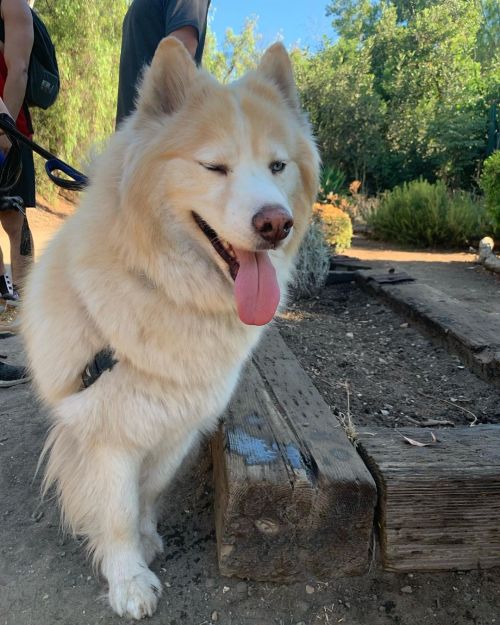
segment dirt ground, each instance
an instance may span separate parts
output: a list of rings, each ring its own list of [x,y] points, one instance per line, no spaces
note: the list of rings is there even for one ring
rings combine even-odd
[[[326,287],[320,298],[301,302],[291,307],[279,321],[280,331],[315,384],[336,414],[347,415],[349,393],[349,410],[355,426],[385,426],[392,427],[424,424],[428,420],[445,420],[450,425],[466,425],[476,421],[480,423],[500,423],[500,391],[477,377],[461,364],[460,359],[434,344],[404,319],[353,284]]]
[[[180,473],[166,500],[161,532],[165,540],[165,555],[152,565],[165,587],[157,614],[147,621],[159,625],[309,625],[342,623],[346,625],[459,625],[500,623],[500,570],[430,574],[394,574],[380,570],[374,561],[366,576],[323,581],[309,580],[290,585],[256,583],[220,577],[217,569],[213,513],[213,493],[210,458],[205,444]],[[346,380],[350,390],[350,413],[358,426],[407,424],[433,417],[464,425],[475,417],[482,422],[500,422],[499,393],[466,371],[454,357],[433,346],[412,327],[369,296],[352,286],[329,287],[320,299],[295,306],[278,322],[282,333],[335,411],[347,413]],[[28,385],[0,390],[0,533],[0,625],[74,625],[117,624],[123,621],[111,613],[104,597],[105,585],[95,576],[85,557],[80,541],[61,535],[55,501],[39,502],[39,478],[33,479],[37,460],[46,431],[46,417]],[[23,363],[19,338],[0,335],[0,354],[8,356],[8,362]],[[35,240],[46,240],[63,219],[46,211],[40,217],[40,235],[32,219]]]

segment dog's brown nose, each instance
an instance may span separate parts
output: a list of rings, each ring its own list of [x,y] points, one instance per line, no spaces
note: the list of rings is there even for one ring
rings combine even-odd
[[[274,245],[287,237],[293,225],[293,219],[288,211],[282,206],[277,204],[263,206],[253,217],[252,222],[255,229],[258,233],[265,241]]]

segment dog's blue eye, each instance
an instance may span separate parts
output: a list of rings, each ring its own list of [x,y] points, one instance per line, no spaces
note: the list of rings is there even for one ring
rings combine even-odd
[[[207,163],[200,163],[205,169],[219,173],[223,175],[227,175],[229,171],[229,167],[225,165],[221,164]]]
[[[283,171],[286,167],[286,163],[282,161],[273,161],[270,165],[270,169],[273,174],[279,173]]]

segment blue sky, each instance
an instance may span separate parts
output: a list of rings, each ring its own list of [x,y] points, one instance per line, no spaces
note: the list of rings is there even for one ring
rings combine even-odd
[[[212,0],[211,9],[213,17],[212,26],[219,44],[223,42],[225,30],[230,26],[237,34],[241,31],[245,18],[254,15],[259,16],[258,29],[262,37],[261,46],[265,47],[281,37],[287,48],[296,43],[303,47],[317,48],[324,34],[332,35],[333,31],[330,25],[330,18],[325,18],[325,10],[328,0],[256,0],[249,2],[238,0]]]

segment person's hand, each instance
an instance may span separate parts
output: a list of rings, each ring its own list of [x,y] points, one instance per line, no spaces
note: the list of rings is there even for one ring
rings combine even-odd
[[[10,141],[5,133],[0,134],[0,151],[4,156],[4,158],[7,154],[11,146],[11,142]]]

